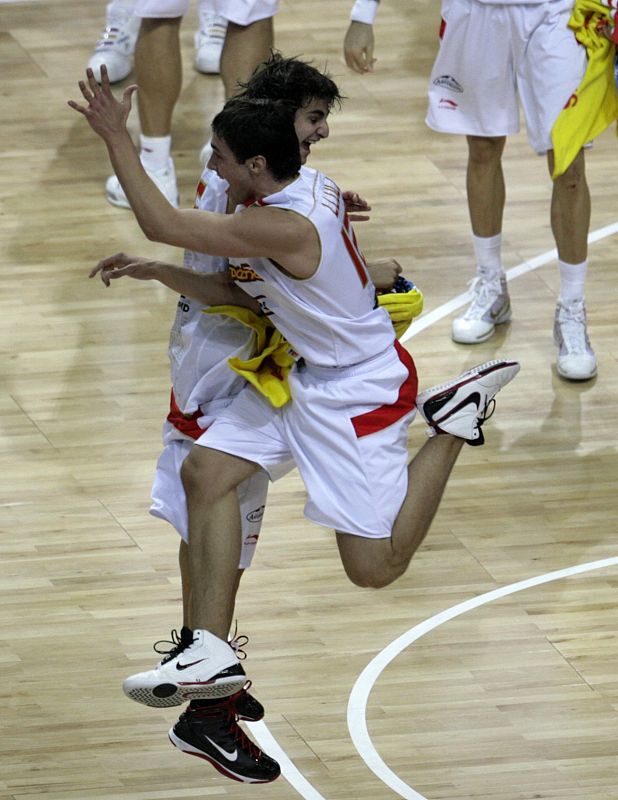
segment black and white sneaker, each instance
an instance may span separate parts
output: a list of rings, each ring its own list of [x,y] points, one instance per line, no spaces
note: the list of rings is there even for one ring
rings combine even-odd
[[[260,721],[264,716],[265,711],[263,705],[252,695],[248,693],[248,688],[252,685],[248,681],[243,689],[230,697],[239,720],[254,722]]]
[[[247,680],[245,673],[232,647],[226,642],[205,630],[187,631],[182,633],[179,640],[173,643],[173,647],[154,669],[128,677],[123,684],[123,690],[128,697],[137,702],[156,707],[175,706],[194,699],[209,699],[227,697],[242,690]]]
[[[280,774],[280,768],[277,762],[259,749],[246,735],[238,724],[235,705],[232,697],[205,705],[194,704],[182,714],[177,722],[170,730],[168,735],[172,744],[184,752],[201,758],[209,762],[222,774],[234,780],[249,783],[267,783],[276,779]]]
[[[495,404],[494,398],[498,391],[513,379],[520,370],[519,362],[508,360],[495,360],[477,366],[448,382],[431,388],[418,394],[416,401],[417,409],[429,426],[428,435],[434,436],[443,432],[465,439],[469,444],[477,446],[485,443],[481,426],[493,413]]]

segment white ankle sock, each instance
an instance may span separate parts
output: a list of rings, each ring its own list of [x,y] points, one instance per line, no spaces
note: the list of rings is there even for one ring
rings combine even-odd
[[[504,273],[501,256],[501,251],[502,235],[500,233],[491,237],[480,237],[473,235],[473,241],[477,264],[477,273],[489,280],[497,280],[501,278]]]
[[[167,165],[170,158],[171,148],[171,136],[159,137],[150,137],[140,134],[140,159],[145,169],[152,172],[162,169]]]
[[[579,264],[569,264],[559,260],[560,288],[559,299],[562,303],[567,305],[578,300],[582,300],[584,296],[584,288],[587,272],[588,262],[587,260]]]

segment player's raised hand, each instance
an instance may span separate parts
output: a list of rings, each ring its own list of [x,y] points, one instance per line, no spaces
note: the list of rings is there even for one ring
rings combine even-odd
[[[127,87],[124,91],[120,100],[114,97],[110,85],[106,65],[101,66],[101,85],[98,84],[91,69],[86,69],[86,81],[80,80],[78,84],[86,105],[81,105],[71,100],[67,104],[76,111],[85,116],[92,129],[106,141],[125,131],[127,119],[131,109],[131,96],[138,87],[134,84]]]

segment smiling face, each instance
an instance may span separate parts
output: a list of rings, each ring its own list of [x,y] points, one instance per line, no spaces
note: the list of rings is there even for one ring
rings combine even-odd
[[[330,111],[328,101],[319,99],[313,98],[297,110],[294,119],[294,125],[300,144],[301,163],[305,164],[310,152],[311,145],[329,136],[328,116]]]
[[[254,189],[248,167],[246,162],[240,163],[224,140],[213,132],[211,143],[212,147],[212,153],[207,165],[209,169],[214,171],[229,184],[229,193],[236,203],[241,203],[253,196]]]

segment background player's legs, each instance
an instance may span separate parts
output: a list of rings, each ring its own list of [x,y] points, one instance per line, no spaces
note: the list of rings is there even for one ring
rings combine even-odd
[[[510,307],[501,255],[501,237],[505,199],[505,187],[502,166],[502,158],[506,137],[486,137],[468,136],[467,194],[477,266],[476,280],[473,287],[473,301],[464,314],[452,321],[452,338],[459,343],[472,344],[484,341],[494,333],[496,324],[507,321],[510,316]]]
[[[238,91],[238,82],[246,82],[250,77],[258,65],[268,58],[274,43],[274,32],[273,21],[272,17],[256,21],[248,26],[242,26],[229,22],[226,37],[221,57],[221,75],[224,85],[226,100]]]
[[[597,362],[588,337],[584,289],[587,272],[587,241],[590,223],[591,209],[590,195],[585,173],[585,160],[583,149],[565,173],[554,180],[551,207],[551,224],[559,255],[560,290],[556,309],[554,327],[554,339],[558,349],[557,370],[562,377],[573,380],[588,380],[596,374]],[[553,171],[553,151],[548,151],[548,164],[551,175]]]
[[[502,230],[503,214],[505,202],[505,186],[502,165],[502,156],[506,142],[506,137],[487,137],[467,136],[469,154],[466,182],[468,205],[473,233],[476,237],[487,238],[500,234]]]
[[[145,136],[158,138],[171,136],[171,123],[174,108],[180,94],[182,79],[182,68],[179,33],[182,17],[163,19],[142,19],[140,31],[135,49],[135,63],[136,81],[140,89],[137,97],[141,130]]]
[[[591,208],[590,194],[585,174],[585,164],[584,151],[582,150],[565,173],[554,180],[551,207],[551,224],[560,260],[569,264],[580,264],[587,260],[587,238],[590,224]],[[553,151],[548,152],[548,164],[551,175],[553,171]]]
[[[344,568],[351,581],[360,586],[380,588],[391,583],[404,573],[413,555],[425,538],[438,507],[452,469],[464,443],[463,439],[448,435],[443,435],[428,440],[408,465],[408,490],[394,525],[391,538],[373,539],[337,532],[337,543]]]

